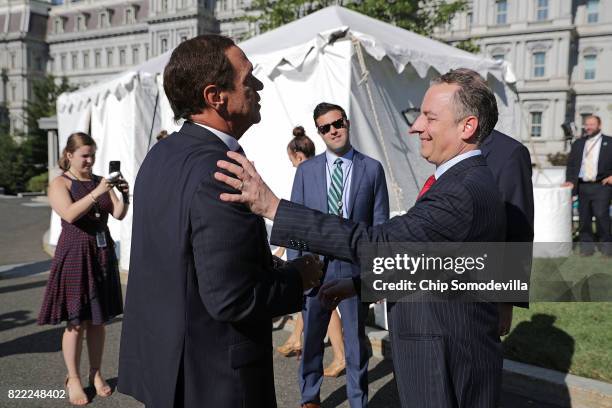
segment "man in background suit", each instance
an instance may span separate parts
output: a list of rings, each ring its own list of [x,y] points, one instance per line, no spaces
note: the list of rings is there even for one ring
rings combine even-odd
[[[529,152],[523,144],[509,136],[496,130],[481,144],[481,150],[495,179],[505,205],[506,221],[506,234],[505,241],[512,243],[521,242],[532,243],[534,238],[534,207],[531,160]],[[511,249],[516,256],[505,257],[507,263],[513,263],[514,267],[507,265],[508,270],[524,270],[525,280],[529,281],[531,266],[532,251],[529,246],[517,246]],[[499,331],[500,335],[507,335],[511,327],[512,319],[512,303],[499,303],[500,324]],[[528,303],[516,303],[515,305],[521,307],[528,307]]]
[[[482,77],[451,71],[435,81],[425,94],[419,117],[410,130],[419,134],[422,156],[437,167],[435,174],[428,179],[415,205],[405,214],[373,227],[328,215],[276,198],[249,162],[228,151],[228,155],[242,166],[220,161],[219,167],[233,173],[237,179],[217,171],[215,178],[239,190],[241,194],[222,194],[220,199],[230,202],[244,202],[256,213],[274,220],[271,242],[290,247],[299,246],[313,252],[356,263],[360,262],[363,255],[361,244],[380,242],[499,242],[505,239],[505,212],[496,183],[478,147],[491,132],[497,121],[497,106],[495,97]],[[424,408],[497,408],[501,385],[502,356],[498,328],[498,309],[494,303],[451,303],[447,302],[403,303],[399,302],[390,309],[390,333],[392,340],[394,369],[402,406]],[[333,307],[339,299],[354,295],[360,280],[342,279],[324,284],[319,291],[319,297]]]
[[[225,157],[227,151],[243,152],[237,141],[249,127],[260,120],[258,92],[264,87],[252,74],[252,66],[244,54],[229,38],[213,35],[203,35],[181,43],[174,51],[164,71],[164,87],[176,118],[187,119],[180,131],[172,134],[155,145],[144,160],[136,179],[130,272],[121,340],[118,389],[144,403],[148,407],[256,407],[267,408],[276,406],[272,359],[271,317],[301,310],[304,290],[311,287],[321,278],[320,262],[311,257],[294,261],[282,267],[275,267],[269,248],[263,219],[253,214],[243,205],[227,205],[219,200],[219,194],[227,190],[212,178],[217,160]]]
[[[592,225],[592,217],[595,215],[598,237],[601,244],[600,250],[604,255],[612,256],[612,240],[609,209],[612,196],[612,137],[604,135],[601,131],[601,120],[598,116],[592,115],[585,119],[585,128],[586,136],[575,141],[571,147],[566,170],[566,181],[563,185],[571,187],[573,195],[578,195],[579,211],[579,228],[580,250],[583,255],[592,255],[595,249]]]
[[[350,123],[343,108],[335,104],[321,103],[315,107],[313,116],[317,129],[327,148],[325,152],[303,163],[297,168],[290,201],[327,213],[370,225],[381,224],[389,218],[389,206],[386,182],[382,165],[377,161],[355,150],[350,144]],[[367,372],[369,355],[367,337],[365,331],[365,320],[369,306],[361,301],[357,295],[339,302],[346,358],[347,394],[350,406],[354,408],[367,406],[368,394]],[[324,339],[330,318],[330,311],[313,295],[307,296],[303,312],[304,330],[304,342],[302,359],[300,363],[299,378],[303,407],[313,408],[320,406],[320,388],[323,378],[323,367]],[[361,268],[357,265],[331,259],[325,273],[325,281],[359,276]],[[288,250],[289,259],[295,258],[300,252]]]

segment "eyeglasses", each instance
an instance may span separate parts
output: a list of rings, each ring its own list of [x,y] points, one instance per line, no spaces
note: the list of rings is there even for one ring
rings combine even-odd
[[[318,132],[322,135],[327,134],[330,130],[332,125],[336,130],[338,130],[346,127],[344,120],[344,118],[341,118],[333,122],[323,125],[318,126],[317,128]]]

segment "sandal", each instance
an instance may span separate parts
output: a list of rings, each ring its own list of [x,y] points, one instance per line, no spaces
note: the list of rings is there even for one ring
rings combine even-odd
[[[88,398],[86,394],[81,385],[80,378],[76,376],[74,377],[66,376],[65,383],[65,389],[67,393],[69,401],[71,405],[79,406],[83,406],[88,404],[89,402]],[[79,382],[79,387],[81,388],[80,393],[78,392],[73,393],[71,390],[74,386],[68,386],[70,380],[75,380]]]
[[[100,372],[98,368],[91,368],[89,374],[89,385],[95,388],[97,395],[104,398],[110,396],[113,391],[112,389],[106,382],[102,377]],[[98,381],[98,384],[96,384],[96,374],[100,374]]]

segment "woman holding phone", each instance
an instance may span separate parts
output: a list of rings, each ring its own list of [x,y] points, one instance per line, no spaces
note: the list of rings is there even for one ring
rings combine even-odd
[[[94,175],[91,170],[95,161],[96,142],[86,133],[73,133],[68,139],[59,164],[64,173],[50,182],[48,196],[51,207],[61,217],[62,229],[56,248],[37,324],[58,324],[63,321],[67,322],[62,341],[62,351],[67,370],[65,385],[70,403],[74,405],[84,405],[89,402],[82,385],[79,368],[83,340],[85,331],[90,365],[89,384],[94,387],[97,395],[103,397],[111,396],[112,390],[100,372],[105,338],[105,323],[123,312],[121,287],[114,244],[107,226],[108,215],[120,220],[127,214],[129,199],[129,186],[121,176],[113,181]],[[114,186],[121,192],[122,200],[113,191]]]

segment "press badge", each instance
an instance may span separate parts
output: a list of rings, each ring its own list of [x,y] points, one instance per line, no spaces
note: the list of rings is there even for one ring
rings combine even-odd
[[[105,248],[107,245],[105,232],[99,232],[97,234],[96,232],[96,237],[97,247],[100,248]]]

